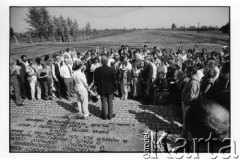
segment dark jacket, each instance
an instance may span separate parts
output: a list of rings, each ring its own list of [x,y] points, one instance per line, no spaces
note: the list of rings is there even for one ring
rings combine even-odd
[[[115,88],[116,84],[115,85],[116,81],[115,73],[114,69],[106,65],[104,65],[98,68],[94,71],[94,82],[97,87],[97,91],[99,95],[109,95],[114,93]]]
[[[54,65],[55,69],[55,74],[58,79],[61,79],[60,72],[60,66],[59,68],[58,64],[55,63]],[[61,64],[60,63],[60,65],[61,65]]]
[[[150,85],[153,73],[153,68],[151,64],[149,64],[151,63],[147,64],[145,68],[143,70],[141,74],[142,78],[142,82],[143,84],[147,84]]]

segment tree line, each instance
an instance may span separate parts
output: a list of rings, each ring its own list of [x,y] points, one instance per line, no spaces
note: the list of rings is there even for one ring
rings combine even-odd
[[[186,31],[184,30],[189,31],[221,31],[223,33],[230,33],[230,22],[229,22],[223,26],[219,28],[218,27],[210,26],[206,27],[208,26],[202,27],[195,27],[195,25],[192,29],[191,27],[185,28],[185,26],[177,27],[175,23],[174,22],[171,26],[171,30],[181,30]]]
[[[38,38],[40,42],[41,41],[49,40],[56,41],[67,42],[74,41],[78,41],[86,39],[90,39],[95,37],[108,36],[122,33],[126,32],[126,29],[117,29],[106,32],[108,30],[99,30],[99,31],[94,28],[93,29],[91,25],[88,21],[85,27],[84,27],[80,29],[79,25],[76,19],[73,19],[69,17],[65,18],[61,15],[59,17],[53,16],[52,17],[46,7],[29,7],[27,12],[26,17],[24,20],[28,23],[30,27],[27,32],[23,33],[14,33],[13,28],[10,28],[10,35],[11,39],[14,35],[17,35],[22,38]]]

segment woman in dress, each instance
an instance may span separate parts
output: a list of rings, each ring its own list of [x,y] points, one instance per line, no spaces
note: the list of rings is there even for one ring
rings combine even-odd
[[[77,102],[79,111],[79,115],[78,113],[77,118],[84,119],[88,118],[90,116],[88,106],[88,86],[86,77],[83,70],[82,71],[83,63],[79,61],[77,61],[75,67],[76,70],[74,71],[73,75],[73,79],[75,83],[75,89],[77,93]]]

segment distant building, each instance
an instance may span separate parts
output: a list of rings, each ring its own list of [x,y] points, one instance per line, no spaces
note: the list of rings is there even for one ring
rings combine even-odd
[[[189,29],[195,29],[197,27],[193,26],[189,26]]]

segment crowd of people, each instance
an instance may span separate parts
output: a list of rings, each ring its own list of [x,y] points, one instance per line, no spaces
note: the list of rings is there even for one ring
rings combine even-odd
[[[122,45],[118,51],[115,47],[108,50],[104,46],[101,51],[98,47],[81,53],[69,48],[51,56],[47,55],[43,58],[29,59],[23,54],[16,62],[10,58],[10,83],[16,104],[23,105],[23,101],[27,98],[33,101],[41,99],[48,100],[52,100],[54,96],[60,99],[64,98],[71,101],[71,97],[77,96],[78,107],[81,117],[85,118],[90,116],[88,109],[88,103],[90,100],[95,101],[101,99],[103,107],[102,119],[110,119],[114,117],[112,113],[112,100],[114,96],[118,96],[123,100],[130,98],[141,101],[145,105],[156,103],[156,98],[165,99],[177,106],[183,106],[177,108],[178,112],[183,118],[183,128],[182,137],[186,137],[187,132],[185,118],[190,102],[195,99],[203,98],[211,100],[230,110],[230,52],[229,47],[224,45],[221,52],[212,51],[210,52],[203,48],[201,52],[196,44],[192,49],[186,49],[181,46],[176,49],[167,50],[165,49],[159,49],[156,45],[151,52],[146,44],[142,48],[130,49],[128,45]],[[107,102],[111,115],[107,115],[106,106]],[[111,73],[110,76],[107,72]]]

